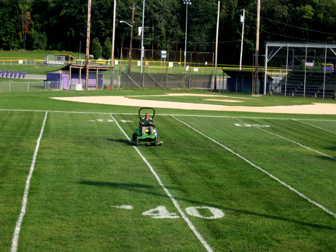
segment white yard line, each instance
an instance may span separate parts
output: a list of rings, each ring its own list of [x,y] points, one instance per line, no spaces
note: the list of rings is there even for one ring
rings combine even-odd
[[[47,119],[48,111],[46,111],[42,126],[40,132],[39,137],[38,137],[30,168],[29,174],[28,174],[25,186],[22,203],[21,211],[18,219],[16,225],[13,236],[11,248],[11,252],[16,252],[18,247],[18,243],[22,222],[25,215],[27,206],[29,189],[30,187],[30,182],[33,175],[33,173],[35,166],[36,159],[38,152],[40,144],[41,139],[43,135],[45,124]]]
[[[293,143],[309,150],[324,156],[332,159],[336,161],[336,158],[321,152],[304,145],[297,142],[288,138],[282,136],[266,130],[264,128],[258,127],[254,127],[256,128],[263,131],[276,136],[280,138],[284,139]],[[241,122],[245,123],[247,123],[239,119],[235,118],[237,120]]]
[[[175,114],[175,116],[195,117],[216,118],[231,118],[236,119],[234,118],[249,119],[254,119],[275,120],[290,120],[311,121],[322,121],[329,122],[327,121],[336,122],[336,120],[328,119],[306,119],[286,118],[278,118],[260,117],[236,116],[206,115],[181,114]],[[49,113],[53,112],[54,113],[61,113],[88,114],[98,114],[109,115],[112,113],[110,112],[95,112],[75,111],[56,111],[48,110]],[[46,112],[46,110],[34,110],[14,109],[0,109],[0,111],[8,111],[29,112]],[[138,113],[122,113],[114,112],[111,114],[122,115],[138,115]],[[155,114],[158,116],[167,116],[171,117],[173,115],[171,114]]]
[[[277,181],[289,189],[308,201],[321,209],[331,215],[335,218],[336,218],[336,214],[332,212],[323,206],[309,198],[300,192],[284,182],[262,168],[258,166],[239,154],[235,152],[226,146],[220,143],[213,139],[196,129],[191,126],[185,122],[179,119],[172,115],[173,118],[185,125],[196,132],[222,147],[230,152],[243,160],[254,167],[266,174],[270,177]]]
[[[333,132],[317,126],[302,122],[300,121],[302,120],[296,119],[291,119],[302,124],[309,126],[314,127],[321,130],[328,132],[332,134],[335,134],[336,136],[336,132]]]
[[[135,145],[133,147],[149,168],[152,173],[169,198],[170,198],[176,208],[190,228],[207,251],[213,251],[212,249],[205,240],[202,236],[197,230],[196,228],[190,220],[182,210],[175,198],[174,198],[166,187],[163,183],[158,175],[150,164]],[[119,124],[112,114],[110,114],[110,115],[115,122],[118,127],[122,132],[131,144],[131,140]]]

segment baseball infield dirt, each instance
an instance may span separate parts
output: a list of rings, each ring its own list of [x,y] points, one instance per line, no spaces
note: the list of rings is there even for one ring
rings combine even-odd
[[[246,106],[232,106],[208,104],[192,103],[161,101],[147,100],[130,98],[122,96],[82,96],[80,97],[51,97],[54,99],[77,102],[88,103],[103,104],[112,105],[131,106],[144,107],[165,108],[189,110],[219,111],[253,112],[262,113],[274,113],[297,114],[321,114],[336,115],[336,103],[315,103],[308,105],[279,106],[256,107]],[[242,102],[238,100],[228,100],[220,99],[215,95],[195,95],[199,96],[203,96],[207,98],[212,97],[216,98],[217,101],[229,102]],[[194,95],[192,94],[166,94],[169,95],[177,95],[181,96]]]

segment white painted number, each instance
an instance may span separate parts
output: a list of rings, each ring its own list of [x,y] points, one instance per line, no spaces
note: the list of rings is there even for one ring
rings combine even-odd
[[[166,209],[167,208],[163,206],[159,206],[156,208],[152,209],[142,213],[144,214],[142,215],[148,216],[152,216],[152,218],[157,218],[161,219],[166,218],[178,218],[180,217],[175,214],[177,213],[171,213]]]
[[[90,120],[88,121],[95,122],[113,122],[113,120],[111,119],[97,119],[95,120]]]
[[[240,127],[270,127],[270,125],[255,124],[249,124],[245,123],[245,124],[236,123],[235,126]]]
[[[113,122],[113,120],[111,119],[97,119],[98,122]]]
[[[216,208],[203,206],[198,206],[196,207],[188,207],[185,209],[188,214],[192,216],[201,218],[206,219],[216,219],[224,217],[225,215],[221,210]],[[202,214],[198,211],[201,210],[202,208],[202,213]],[[208,211],[204,211],[203,209],[205,209]],[[210,212],[210,215],[207,214]],[[205,215],[207,216],[204,216]]]

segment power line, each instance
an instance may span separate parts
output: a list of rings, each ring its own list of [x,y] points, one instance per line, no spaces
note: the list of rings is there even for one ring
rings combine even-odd
[[[332,35],[336,35],[336,33],[330,33],[319,31],[314,30],[300,27],[294,26],[289,24],[283,23],[279,21],[274,20],[267,18],[261,16],[262,19],[265,19],[270,21],[273,22],[287,26],[294,28],[295,28],[308,31],[324,34]],[[248,13],[252,15],[256,16],[256,14],[246,11]]]
[[[305,41],[310,41],[324,43],[330,43],[330,40],[329,42],[327,41],[322,41],[307,39],[295,37],[285,35],[272,32],[270,32],[263,30],[263,32],[279,36],[293,39]],[[334,42],[333,40],[332,42]]]

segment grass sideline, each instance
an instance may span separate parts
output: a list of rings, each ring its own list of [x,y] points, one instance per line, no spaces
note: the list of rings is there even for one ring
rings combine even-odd
[[[25,183],[44,117],[48,111],[46,123],[38,152],[28,198],[28,208],[21,227],[18,251],[159,251],[206,251],[205,247],[195,235],[140,155],[130,144],[118,125],[130,137],[138,124],[137,107],[131,107],[85,104],[52,100],[48,96],[101,95],[158,95],[168,92],[155,90],[112,90],[114,91],[0,93],[0,129],[2,133],[0,165],[0,199],[1,225],[0,250],[6,251],[10,250],[15,225],[20,211]],[[308,201],[234,154],[239,154],[255,165],[262,168],[308,197],[335,213],[335,160],[329,157],[336,157],[336,116],[316,115],[277,115],[239,112],[189,111],[166,109],[157,109],[155,120],[164,145],[160,147],[138,147],[139,151],[154,170],[202,238],[215,251],[235,250],[242,251],[333,251],[336,244],[336,221],[334,217]],[[273,101],[260,99],[266,105]],[[318,152],[302,147],[308,147]]]

